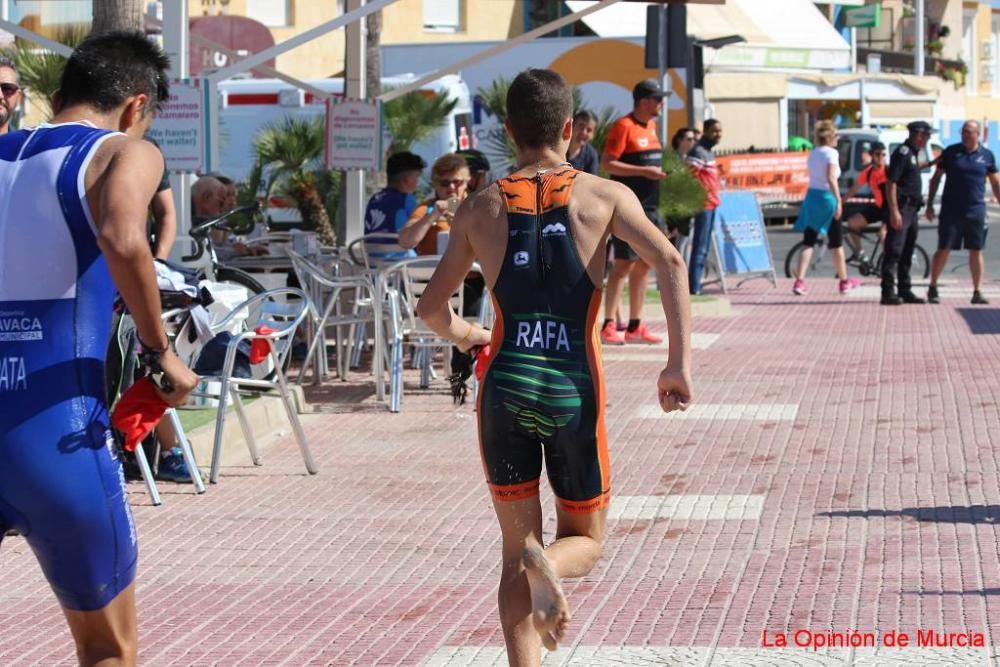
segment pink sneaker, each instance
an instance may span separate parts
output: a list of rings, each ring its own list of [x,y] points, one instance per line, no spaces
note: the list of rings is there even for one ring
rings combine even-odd
[[[850,278],[845,280],[841,280],[839,283],[839,291],[842,295],[860,286],[862,282],[858,279],[854,278]]]
[[[809,294],[809,289],[806,284],[804,280],[796,279],[793,285],[793,293],[801,296]]]
[[[632,332],[625,331],[624,340],[628,343],[647,344],[654,345],[662,343],[662,337],[654,335],[650,332],[645,324],[640,324],[636,330]]]
[[[625,337],[622,332],[617,331],[615,321],[610,321],[601,329],[600,336],[603,344],[614,345],[625,345]]]

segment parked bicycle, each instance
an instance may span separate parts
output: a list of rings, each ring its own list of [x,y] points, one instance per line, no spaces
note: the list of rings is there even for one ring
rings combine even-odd
[[[220,230],[236,233],[247,233],[256,225],[262,209],[260,203],[256,202],[252,204],[238,207],[226,212],[215,218],[199,224],[190,229],[189,234],[196,246],[193,254],[181,258],[184,263],[199,262],[207,252],[208,261],[201,270],[204,278],[215,282],[236,284],[248,289],[251,295],[264,292],[265,288],[250,274],[240,269],[225,264],[220,261],[210,237],[211,230]],[[241,215],[249,216],[250,223],[249,228],[244,227],[238,228],[230,224],[233,219]]]
[[[880,276],[884,252],[878,225],[871,225],[857,232],[850,232],[844,223],[836,222],[843,226],[844,244],[847,265],[856,269],[863,276]],[[809,268],[810,273],[818,275],[834,273],[833,265],[828,253],[825,238],[821,238],[816,244]],[[911,275],[915,278],[929,278],[931,266],[930,258],[926,250],[918,243],[914,249]],[[785,276],[792,279],[799,262],[799,255],[806,244],[800,241],[790,249],[785,259]]]

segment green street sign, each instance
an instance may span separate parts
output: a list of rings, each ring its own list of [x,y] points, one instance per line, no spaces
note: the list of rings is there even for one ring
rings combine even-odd
[[[845,26],[853,28],[878,28],[880,25],[881,14],[882,14],[880,1],[863,7],[848,9],[844,9]]]

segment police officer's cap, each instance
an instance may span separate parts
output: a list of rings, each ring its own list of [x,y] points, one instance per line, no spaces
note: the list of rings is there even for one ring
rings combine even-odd
[[[934,131],[931,125],[925,121],[919,120],[911,122],[907,126],[907,128],[910,133],[919,133],[930,134]]]
[[[389,157],[386,164],[386,172],[389,177],[411,171],[422,171],[427,165],[425,161],[419,156],[409,151],[404,151],[393,154]]]

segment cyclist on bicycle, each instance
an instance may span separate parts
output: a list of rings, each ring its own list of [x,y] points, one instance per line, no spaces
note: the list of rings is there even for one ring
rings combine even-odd
[[[856,232],[868,224],[881,223],[879,235],[880,243],[885,239],[888,214],[886,207],[888,178],[886,164],[886,146],[880,142],[873,142],[870,147],[872,162],[859,173],[857,180],[845,196],[845,200],[851,200],[863,186],[868,186],[871,191],[874,202],[866,206],[858,212],[853,214],[846,222],[849,232],[848,241],[861,262],[866,260],[863,248]]]

